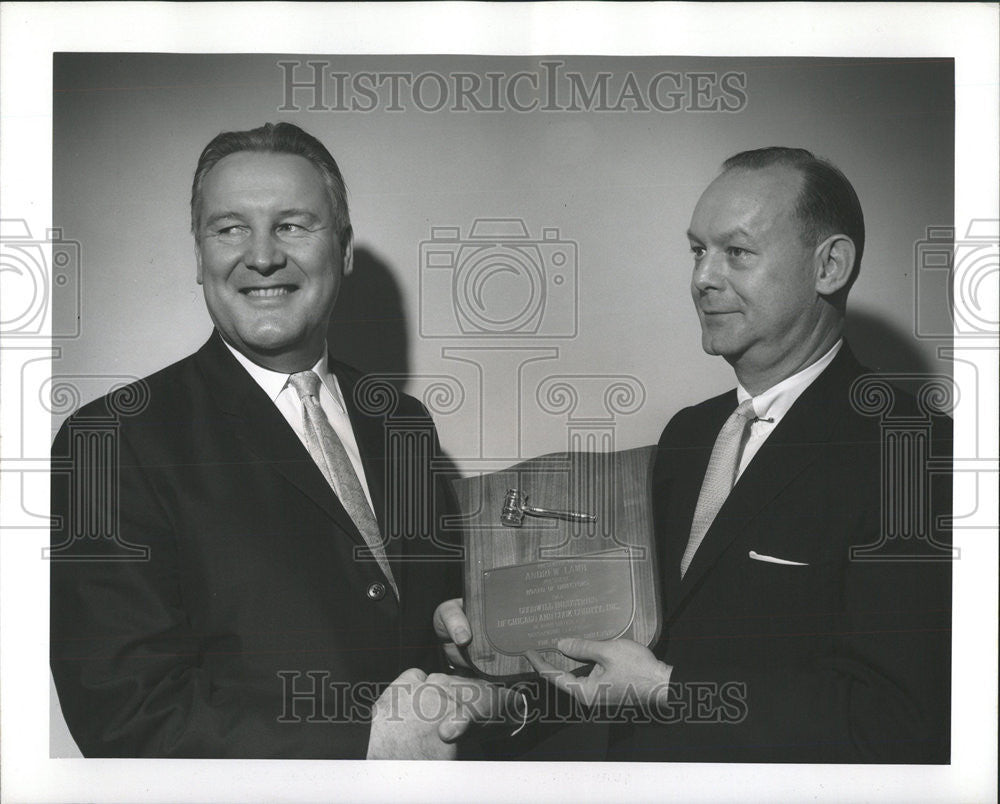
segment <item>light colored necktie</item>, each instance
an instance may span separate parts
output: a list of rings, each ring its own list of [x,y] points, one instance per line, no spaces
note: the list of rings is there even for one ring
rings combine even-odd
[[[752,400],[748,399],[740,405],[725,422],[715,442],[697,502],[689,539],[680,564],[681,578],[686,573],[700,544],[734,485],[734,480],[740,457],[743,438],[748,424],[756,418],[752,404]]]
[[[303,422],[307,447],[312,457],[337,495],[346,511],[358,528],[376,561],[399,599],[399,593],[384,548],[378,524],[365,495],[354,467],[343,445],[319,404],[320,377],[311,370],[292,374],[288,382],[297,392],[303,405]]]

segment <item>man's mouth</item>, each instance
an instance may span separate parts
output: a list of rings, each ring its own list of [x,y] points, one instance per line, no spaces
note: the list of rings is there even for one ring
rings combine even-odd
[[[273,298],[287,295],[294,291],[295,287],[291,285],[277,285],[279,286],[261,287],[254,287],[244,288],[240,290],[241,293],[252,298]]]

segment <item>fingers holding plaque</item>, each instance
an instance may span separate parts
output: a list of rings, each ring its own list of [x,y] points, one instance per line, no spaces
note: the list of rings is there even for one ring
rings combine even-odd
[[[559,653],[555,643],[566,636],[602,640],[625,637],[650,646],[659,635],[660,611],[648,490],[650,447],[614,453],[567,453],[543,456],[505,470],[462,480],[455,485],[463,510],[478,512],[466,525],[465,609],[474,634],[466,652],[475,670],[487,677],[508,681],[536,675],[525,652],[536,651],[557,668],[571,671],[582,664]]]

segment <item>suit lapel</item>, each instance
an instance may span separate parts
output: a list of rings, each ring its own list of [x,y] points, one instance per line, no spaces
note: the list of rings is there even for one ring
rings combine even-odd
[[[715,440],[724,422],[737,406],[737,394],[733,391],[707,403],[699,413],[705,420],[692,428],[686,425],[679,435],[683,442],[666,447],[666,461],[669,467],[667,477],[659,486],[660,493],[667,495],[659,514],[663,536],[661,542],[665,564],[664,569],[664,594],[668,612],[674,612],[680,599],[681,578],[679,568],[691,528],[696,504]]]
[[[696,589],[703,577],[751,520],[818,457],[818,446],[829,441],[830,434],[846,407],[850,379],[862,371],[845,343],[834,361],[799,397],[760,449],[739,479],[712,524],[679,586],[671,611]],[[687,519],[689,527],[707,462],[697,474]],[[667,570],[679,574],[679,554],[677,562]],[[676,543],[683,547],[680,537]]]
[[[197,354],[199,365],[219,407],[232,418],[235,431],[250,453],[290,482],[326,513],[346,533],[355,541],[363,545],[364,539],[305,448],[274,404],[231,354],[216,331]]]

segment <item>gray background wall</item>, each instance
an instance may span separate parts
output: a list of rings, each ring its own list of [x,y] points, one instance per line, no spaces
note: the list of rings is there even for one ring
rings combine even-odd
[[[122,378],[143,376],[197,349],[212,328],[194,277],[193,243],[187,227],[190,180],[199,151],[215,133],[281,119],[297,123],[327,144],[348,180],[359,267],[344,287],[331,332],[331,350],[363,369],[401,375],[408,391],[427,396],[446,449],[464,473],[567,447],[569,418],[609,419],[603,447],[625,448],[655,442],[667,418],[680,407],[732,387],[731,371],[723,361],[704,357],[688,289],[691,264],[685,233],[695,202],[725,157],[739,150],[773,144],[800,145],[835,161],[854,182],[865,209],[869,233],[862,275],[852,294],[850,327],[856,349],[869,364],[892,370],[949,370],[933,351],[939,342],[913,340],[916,304],[925,328],[950,327],[944,283],[915,292],[914,246],[929,225],[950,224],[953,204],[953,82],[951,60],[624,58],[557,57],[589,87],[605,71],[613,100],[630,73],[641,89],[660,71],[682,73],[689,81],[695,72],[745,74],[745,107],[738,111],[568,111],[498,112],[422,111],[402,92],[403,111],[389,111],[387,94],[372,112],[309,111],[317,96],[306,90],[287,97],[281,60],[297,60],[296,81],[310,79],[309,59],[325,62],[327,72],[475,74],[545,73],[536,57],[178,55],[57,54],[54,73],[54,222],[81,245],[81,337],[62,342],[52,373],[74,376],[81,401],[98,395]],[[457,328],[448,271],[429,269],[420,249],[435,227],[457,227],[462,242],[477,218],[520,218],[535,241],[552,228],[578,271],[556,287],[555,246],[543,245],[539,261],[548,287],[536,336],[494,325],[492,335],[464,334]],[[527,274],[481,272],[485,317],[510,317],[532,301]],[[550,393],[553,375],[568,375],[580,398],[576,411],[566,411]],[[56,321],[72,318],[76,304],[55,291]],[[608,411],[603,392],[617,381],[627,388]],[[422,93],[424,107],[436,105],[437,83],[427,80]],[[76,401],[68,397],[52,421],[55,428]],[[337,103],[330,79],[321,104]],[[517,264],[501,256],[493,262],[509,268]],[[522,81],[520,102],[533,93]],[[301,111],[278,111],[291,100]],[[701,104],[688,93],[680,105]]]

